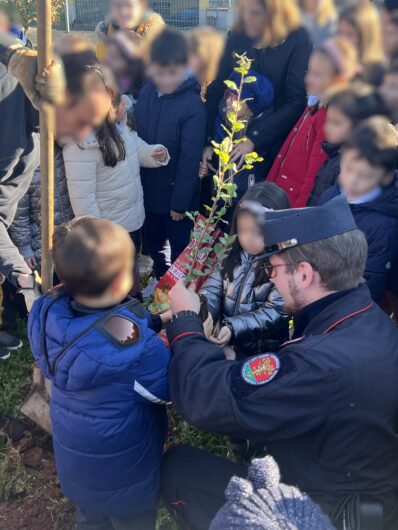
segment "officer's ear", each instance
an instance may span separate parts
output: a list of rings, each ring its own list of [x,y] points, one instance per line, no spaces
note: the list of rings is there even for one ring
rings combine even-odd
[[[305,289],[311,287],[314,283],[316,272],[313,267],[309,262],[304,261],[296,264],[296,279],[300,284],[301,289]]]

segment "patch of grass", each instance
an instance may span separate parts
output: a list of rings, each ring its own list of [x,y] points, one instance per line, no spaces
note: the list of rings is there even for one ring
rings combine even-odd
[[[0,431],[0,501],[5,501],[15,496],[23,494],[29,494],[31,490],[31,484],[32,472],[25,467],[22,462],[21,456],[17,450],[13,448],[8,436]]]
[[[11,357],[8,360],[0,361],[0,414],[14,416],[18,415],[20,406],[30,389],[32,380],[32,374],[34,361],[30,349],[26,329],[26,322],[19,321],[16,335],[23,341],[23,346],[20,350],[11,353]]]

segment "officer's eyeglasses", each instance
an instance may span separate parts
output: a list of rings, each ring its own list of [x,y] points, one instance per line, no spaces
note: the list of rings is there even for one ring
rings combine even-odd
[[[269,262],[269,261],[264,264],[264,268],[266,273],[268,277],[268,279],[272,279],[276,277],[277,273],[277,268],[282,266],[291,267],[301,262],[295,262],[283,263],[274,265]],[[310,264],[314,271],[317,271],[317,269],[312,263],[308,262]]]
[[[264,268],[266,273],[268,277],[268,279],[272,279],[276,277],[277,271],[277,267],[288,266],[294,265],[290,263],[286,263],[278,264],[274,265],[269,262],[268,262],[264,264]]]

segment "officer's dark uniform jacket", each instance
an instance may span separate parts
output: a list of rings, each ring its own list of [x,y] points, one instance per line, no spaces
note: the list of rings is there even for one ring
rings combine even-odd
[[[158,499],[160,466],[167,429],[166,408],[161,404],[168,400],[167,370],[171,353],[152,329],[152,320],[136,300],[131,299],[116,307],[100,310],[89,309],[79,305],[68,296],[49,295],[43,296],[34,303],[29,319],[29,336],[32,352],[46,378],[52,380],[51,410],[52,430],[58,477],[64,494],[76,505],[91,515],[111,517],[129,517],[155,508]]]
[[[265,441],[268,450],[279,463],[284,482],[297,485],[311,495],[330,514],[342,499],[358,491],[383,502],[387,528],[398,528],[397,500],[398,482],[398,439],[396,433],[398,405],[398,329],[371,299],[367,286],[363,285],[356,289],[326,298],[304,328],[303,336],[283,345],[277,355],[280,365],[268,380],[258,384],[250,384],[244,374],[248,363],[226,361],[220,349],[206,341],[200,320],[193,316],[180,316],[168,327],[168,335],[174,354],[169,373],[170,393],[177,409],[188,422],[210,431]]]

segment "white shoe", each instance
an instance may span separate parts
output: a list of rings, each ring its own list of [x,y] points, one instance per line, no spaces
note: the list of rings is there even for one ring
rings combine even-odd
[[[149,275],[152,271],[153,267],[153,261],[151,257],[149,256],[144,255],[140,255],[138,258],[138,262],[139,272],[140,276],[145,276]]]
[[[150,298],[155,290],[159,280],[155,277],[152,277],[149,282],[147,286],[142,290],[142,295],[144,299]]]

